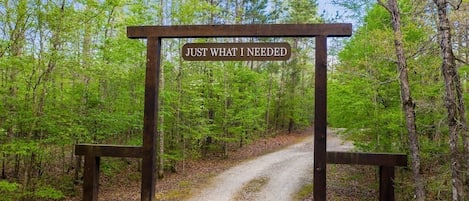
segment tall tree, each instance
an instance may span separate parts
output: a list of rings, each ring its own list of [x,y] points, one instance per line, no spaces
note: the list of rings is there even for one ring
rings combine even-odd
[[[448,16],[449,6],[450,2],[446,0],[433,0],[438,13],[438,23],[437,27],[442,60],[441,69],[444,78],[445,86],[445,105],[447,109],[448,116],[449,136],[449,142],[451,163],[452,187],[452,200],[458,201],[465,199],[464,190],[464,180],[463,171],[464,163],[460,154],[460,145],[459,140],[462,136],[465,151],[469,149],[467,141],[467,126],[465,114],[465,105],[463,95],[463,91],[458,71],[457,72],[456,61],[453,51],[451,27]]]
[[[405,114],[409,143],[409,147],[412,161],[411,163],[415,188],[416,201],[425,201],[425,187],[424,181],[420,172],[420,152],[419,143],[416,125],[415,108],[415,104],[412,98],[409,82],[407,61],[403,41],[403,37],[401,27],[401,15],[399,9],[397,0],[387,0],[386,3],[381,0],[377,2],[386,9],[391,14],[393,31],[394,31],[394,43],[397,60],[397,68],[399,75],[400,88],[401,92],[400,94],[402,107]]]
[[[165,143],[165,116],[163,112],[157,114],[160,116],[158,118],[158,140],[157,138],[159,149],[158,147],[157,156],[157,164],[158,178],[163,178],[164,176],[164,165]],[[160,68],[160,75],[159,82],[160,80],[159,86],[159,90],[163,92],[159,94],[164,94],[165,88],[165,70],[164,66],[163,68]],[[164,24],[164,11],[163,13],[164,7],[164,0],[160,0],[160,9],[158,12],[159,20],[159,24],[162,25]],[[161,109],[159,110],[164,110],[165,103],[164,101],[164,97],[160,96],[158,99],[158,107],[156,107]],[[162,55],[161,54],[159,59],[163,59]]]
[[[310,38],[293,38],[289,41],[292,45],[292,57],[289,61],[282,63],[280,70],[280,83],[278,93],[277,106],[277,120],[280,128],[285,129],[291,132],[310,123],[313,117],[308,113],[302,113],[312,110],[313,91],[310,91],[313,81],[313,67],[309,55],[313,55],[312,49],[307,46],[313,43]],[[296,1],[287,1],[287,10],[285,20],[286,23],[318,23],[323,20],[317,14],[317,4],[316,0],[306,0]],[[301,98],[292,98],[297,96]]]

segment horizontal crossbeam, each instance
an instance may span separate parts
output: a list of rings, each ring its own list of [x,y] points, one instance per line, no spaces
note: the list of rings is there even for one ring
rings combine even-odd
[[[75,154],[77,155],[81,155],[97,157],[121,157],[138,158],[142,158],[142,147],[138,146],[117,145],[99,144],[76,144],[75,147]]]
[[[226,37],[314,37],[318,36],[335,37],[349,37],[352,33],[352,24],[348,23],[337,23],[335,24],[262,24],[240,25],[191,25],[169,26],[131,26],[127,27],[127,36],[130,38],[147,38],[151,37],[168,38],[183,38]]]
[[[374,153],[352,152],[327,152],[327,163],[332,164],[349,164],[364,165],[387,166],[407,166],[407,157],[405,154],[397,153]]]
[[[352,152],[327,152],[327,163],[332,164],[341,164],[364,165],[370,165],[379,166],[380,183],[379,188],[380,193],[379,198],[380,201],[395,201],[394,192],[394,183],[393,183],[395,175],[395,166],[407,166],[407,157],[405,154],[397,153],[374,153]]]

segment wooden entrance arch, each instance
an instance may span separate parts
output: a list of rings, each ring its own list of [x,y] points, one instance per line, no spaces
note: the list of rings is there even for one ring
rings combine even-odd
[[[200,38],[231,37],[315,37],[316,42],[315,65],[315,91],[314,132],[314,199],[318,201],[326,201],[326,147],[327,105],[327,37],[349,37],[352,33],[352,24],[263,24],[261,25],[198,25],[176,26],[132,26],[127,28],[127,37],[134,39],[147,39],[147,53],[145,87],[143,146],[139,147],[114,145],[100,145],[82,144],[76,145],[76,155],[85,155],[84,180],[84,201],[97,201],[98,188],[99,164],[100,157],[129,157],[142,158],[141,201],[153,201],[155,193],[156,147],[158,112],[158,99],[159,91],[161,44],[163,38]]]

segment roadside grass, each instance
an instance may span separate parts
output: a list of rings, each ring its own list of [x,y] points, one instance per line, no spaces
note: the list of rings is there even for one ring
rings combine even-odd
[[[190,187],[193,185],[191,181],[185,180],[181,181],[180,181],[177,188],[173,189],[170,190],[164,193],[160,192],[156,194],[155,198],[157,199],[155,200],[181,200],[187,197],[190,193]]]
[[[250,181],[246,184],[243,187],[237,194],[233,200],[236,201],[241,201],[256,200],[255,194],[256,192],[260,192],[264,186],[268,183],[269,179],[268,177],[259,177]]]
[[[299,191],[295,194],[293,200],[296,201],[301,201],[305,199],[311,195],[313,191],[313,187],[314,187],[312,183],[308,183],[304,185],[303,185]]]
[[[161,191],[157,192],[155,196],[156,200],[175,201],[185,200],[193,195],[197,193],[202,189],[209,185],[212,180],[217,174],[215,173],[205,173],[203,174],[189,175],[183,180],[177,182],[177,184],[165,191]]]

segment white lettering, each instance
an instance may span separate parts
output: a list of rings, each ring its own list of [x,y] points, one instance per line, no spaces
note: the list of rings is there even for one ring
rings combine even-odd
[[[247,48],[246,56],[249,57],[282,57],[287,55],[288,53],[288,49],[284,47],[273,47],[275,48],[269,47],[255,47],[251,48]]]
[[[285,56],[289,53],[288,52],[287,48],[283,47],[281,49],[280,47],[280,52],[279,56]]]
[[[249,57],[254,55],[254,48],[247,48],[247,51],[246,56]]]
[[[289,55],[291,50],[290,50],[289,46],[285,47],[285,45],[271,45],[269,42],[268,44],[262,45],[256,44],[252,45],[248,44],[230,46],[230,45],[225,46],[221,45],[194,46],[185,47],[181,53],[185,59],[192,60],[190,59],[199,60],[222,60],[226,59],[231,60],[249,60],[249,57],[254,57],[251,59],[260,60],[266,60],[270,59],[277,60],[286,60]]]
[[[236,57],[238,49],[239,48],[210,48],[211,56],[218,57]]]
[[[261,47],[261,56],[263,57],[267,56],[267,50],[266,52],[267,48],[263,47],[262,49]]]
[[[197,57],[206,56],[206,51],[207,53],[208,48],[187,48],[187,52],[185,54],[186,57]]]
[[[277,55],[275,56],[280,55],[280,48],[274,48],[274,55]]]

